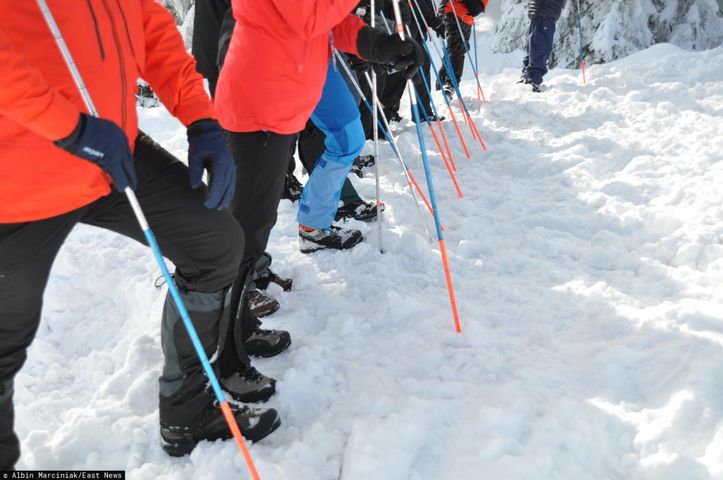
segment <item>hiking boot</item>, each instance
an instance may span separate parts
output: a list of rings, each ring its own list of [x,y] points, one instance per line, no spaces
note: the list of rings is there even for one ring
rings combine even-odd
[[[215,401],[210,403],[202,418],[196,426],[180,426],[172,425],[162,422],[160,430],[162,448],[171,456],[178,457],[191,453],[198,443],[205,440],[210,441],[231,439],[232,435],[221,411]],[[231,410],[245,439],[252,442],[256,442],[267,436],[279,427],[281,423],[277,410],[271,409],[257,409],[244,406],[231,405]]]
[[[541,85],[537,83],[531,82],[530,81],[531,88],[533,93],[539,93],[543,90],[541,90]]]
[[[303,191],[303,186],[295,176],[291,173],[287,173],[285,180],[285,184],[284,189],[282,193],[282,199],[287,199],[294,202],[300,199]]]
[[[272,357],[286,350],[291,345],[291,338],[289,332],[282,330],[276,330],[264,329],[257,327],[243,342],[244,347],[248,355],[259,357]]]
[[[450,100],[452,100],[454,96],[455,92],[455,90],[451,83],[445,83],[442,89],[445,96]]]
[[[370,221],[377,217],[377,210],[375,202],[366,202],[362,200],[345,203],[337,209],[335,220],[338,221],[353,218],[360,221]],[[381,203],[381,210],[382,212],[386,209],[384,203]]]
[[[523,76],[520,77],[516,83],[519,84],[530,84],[531,82],[531,80],[527,77],[523,75]]]
[[[374,166],[376,161],[374,155],[359,155],[354,161],[352,167],[350,171],[355,174],[360,178],[364,177],[363,176],[363,170],[370,167]]]
[[[262,292],[258,289],[253,289],[248,292],[248,298],[249,306],[254,314],[258,317],[261,318],[272,314],[279,310],[280,306],[278,301]]]
[[[397,122],[397,123],[402,121],[404,119],[397,113],[399,112],[394,112],[390,114],[388,120],[390,123]]]
[[[423,124],[427,119],[428,118],[430,122],[431,123],[435,123],[438,119],[436,115],[432,114],[429,114],[427,118],[426,118],[422,116],[420,111],[420,120]],[[439,117],[440,122],[441,121],[445,120],[445,116],[443,116]]]
[[[275,392],[275,388],[276,380],[260,373],[252,366],[241,367],[241,370],[226,378],[220,378],[220,383],[224,391],[228,393],[234,400],[244,403],[266,402]]]
[[[361,242],[363,238],[361,231],[352,229],[345,229],[333,225],[326,229],[309,229],[300,225],[299,228],[299,235],[300,251],[303,253],[309,253],[323,249],[333,249],[340,250],[349,249]]]

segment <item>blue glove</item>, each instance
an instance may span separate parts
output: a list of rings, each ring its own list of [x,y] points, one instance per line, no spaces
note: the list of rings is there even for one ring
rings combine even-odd
[[[126,134],[121,128],[111,121],[81,113],[80,118],[73,132],[68,136],[54,142],[55,145],[79,157],[96,164],[103,170],[109,174],[116,189],[121,192],[127,187],[135,188],[137,184],[137,178],[135,173],[134,160]]]
[[[236,183],[236,168],[234,160],[228,148],[225,133],[216,121],[209,119],[203,119],[195,122],[188,127],[187,136],[189,145],[188,156],[189,173],[191,186],[194,190],[201,185],[204,168],[208,170],[208,180],[209,186],[205,206],[210,209],[224,210],[233,197]]]

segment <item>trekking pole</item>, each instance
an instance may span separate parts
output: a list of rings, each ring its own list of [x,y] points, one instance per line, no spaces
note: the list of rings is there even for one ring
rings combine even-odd
[[[406,163],[402,157],[396,141],[391,131],[385,115],[381,106],[381,102],[377,98],[377,105],[383,121],[384,125],[379,124],[379,127],[399,161],[400,161],[405,178],[411,191],[414,202],[429,238],[432,240],[432,236],[419,206],[419,203],[415,192],[415,188],[428,208],[430,213],[433,214],[430,205],[416,181],[407,167]],[[348,78],[368,110],[372,114],[372,108],[352,72],[338,51],[333,50],[338,60],[337,64],[341,64]],[[371,89],[372,82],[368,74],[365,72],[366,78]]]
[[[409,95],[416,124],[416,128],[421,150],[423,163],[433,209],[436,229],[439,242],[443,265],[454,321],[455,329],[457,333],[461,333],[461,327],[458,314],[455,295],[449,266],[445,244],[441,228],[441,224],[435,197],[429,162],[426,151],[423,134],[421,129],[419,112],[413,85],[410,78],[407,82],[407,90]],[[403,41],[405,38],[404,27],[401,18],[401,14],[399,4],[399,0],[394,0],[392,3],[395,15],[397,32]]]
[[[439,40],[441,44],[441,50],[430,34],[431,41],[429,41],[442,61],[442,66],[445,70],[450,81],[457,96],[464,119],[466,123],[470,124],[470,128],[473,137],[479,140],[483,150],[487,150],[487,146],[479,133],[473,121],[471,121],[471,116],[468,108],[463,98],[457,82],[456,76],[452,67],[451,61],[447,47]],[[449,101],[446,99],[449,112],[455,122],[455,126],[457,126],[453,110]],[[421,18],[428,33],[433,31],[432,30],[422,15]],[[438,83],[442,84],[440,77],[435,68],[435,73]],[[464,149],[468,159],[471,158],[466,148]],[[408,0],[414,2],[419,9],[418,0]],[[431,60],[431,55],[425,45],[428,55]],[[418,23],[418,28],[421,28]],[[461,138],[461,134],[458,129]]]
[[[159,246],[134,193],[130,187],[126,187],[124,191],[148,243],[163,274],[176,307],[182,319],[194,347],[218,401],[224,417],[246,462],[249,472],[254,480],[259,480],[259,476],[239,428],[236,420],[225,397],[200,340],[171,275],[162,257]],[[98,113],[57,24],[45,0],[37,0],[38,5],[55,40],[58,47],[89,112],[93,117],[98,117]]]
[[[415,89],[415,92],[417,103],[420,108],[425,120],[428,124],[433,137],[439,149],[442,154],[442,158],[445,165],[456,190],[460,199],[463,197],[463,194],[455,176],[451,166],[441,149],[440,143],[435,131],[432,127],[428,114],[417,91]]]
[[[427,37],[435,33],[427,26],[427,35],[426,37],[417,18],[417,14],[410,0],[407,0],[413,15],[413,19],[422,40],[422,45],[430,62],[431,70],[433,71],[439,85],[442,83],[438,73],[436,65],[427,45]],[[429,93],[430,103],[437,118],[437,125],[442,135],[453,169],[456,171],[456,167],[452,153],[449,147],[448,141],[431,93],[431,83],[427,81],[426,75],[420,70],[421,76],[426,88]],[[452,110],[447,96],[443,94],[444,101],[449,109],[455,127],[468,160],[470,155],[463,137],[460,130],[455,116]],[[420,11],[420,16],[424,19]]]
[[[476,74],[478,79],[479,84],[479,77],[478,54],[478,49],[476,35],[476,23],[474,17],[473,18],[472,33],[474,49],[474,62]],[[478,99],[487,104],[486,98],[484,96],[484,92],[480,89],[478,89]]]
[[[373,129],[373,136],[375,163],[375,184],[378,232],[379,252],[383,254],[382,233],[382,229],[383,213],[381,208],[380,189],[379,167],[380,159],[379,155],[378,122],[377,105],[378,101],[377,92],[377,76],[376,71],[372,68],[372,77],[373,109],[372,113]],[[376,23],[375,0],[370,0],[371,16],[371,28],[374,30]]]
[[[578,23],[579,39],[580,61],[582,73],[583,85],[587,84],[586,83],[585,62],[583,43],[582,17],[581,12],[580,6],[580,2],[581,1],[577,0]]]
[[[478,91],[478,96],[481,94],[482,99],[486,102],[485,96],[479,80],[479,75],[472,58],[468,46],[468,41],[464,39],[464,37],[454,3],[455,3],[455,0],[449,0],[448,3],[451,6],[453,15],[460,35],[461,42],[465,50],[466,56],[469,61],[474,72]],[[461,77],[459,80],[461,81]]]

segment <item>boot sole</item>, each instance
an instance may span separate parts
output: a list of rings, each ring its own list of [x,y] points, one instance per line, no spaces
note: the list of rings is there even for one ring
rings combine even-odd
[[[169,456],[176,457],[181,457],[190,454],[200,442],[207,439],[196,441],[190,433],[186,433],[179,440],[169,441],[161,435],[161,445],[163,449]],[[274,420],[265,427],[261,421],[253,428],[245,433],[242,432],[244,439],[256,443],[269,435],[279,428],[281,420],[277,414]],[[229,430],[218,438],[208,439],[208,441],[227,440],[233,438]]]

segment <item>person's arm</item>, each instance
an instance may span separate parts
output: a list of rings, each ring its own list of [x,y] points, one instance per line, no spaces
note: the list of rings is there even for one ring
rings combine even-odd
[[[358,38],[360,30],[367,26],[357,15],[349,14],[337,25],[333,28],[334,42],[336,48],[340,50],[354,55],[359,56],[358,45]]]
[[[175,25],[172,15],[156,0],[142,0],[145,41],[145,64],[141,66],[141,75],[146,80],[170,113],[187,126],[200,119],[213,118],[213,107],[204,88],[202,77],[196,72],[194,59],[187,53],[182,39]]]
[[[52,141],[68,136],[75,128],[80,117],[80,111],[74,104],[64,97],[45,81],[39,70],[30,64],[25,57],[16,51],[4,32],[0,28],[0,114],[11,119],[24,127]]]
[[[293,2],[286,0],[271,0],[288,26],[303,38],[310,39],[323,35],[343,21],[354,10],[359,0],[297,0]]]
[[[225,14],[222,22],[218,45],[217,58],[216,64],[217,62],[218,71],[220,72],[226,57],[236,22],[233,16],[232,8],[230,6]]]

